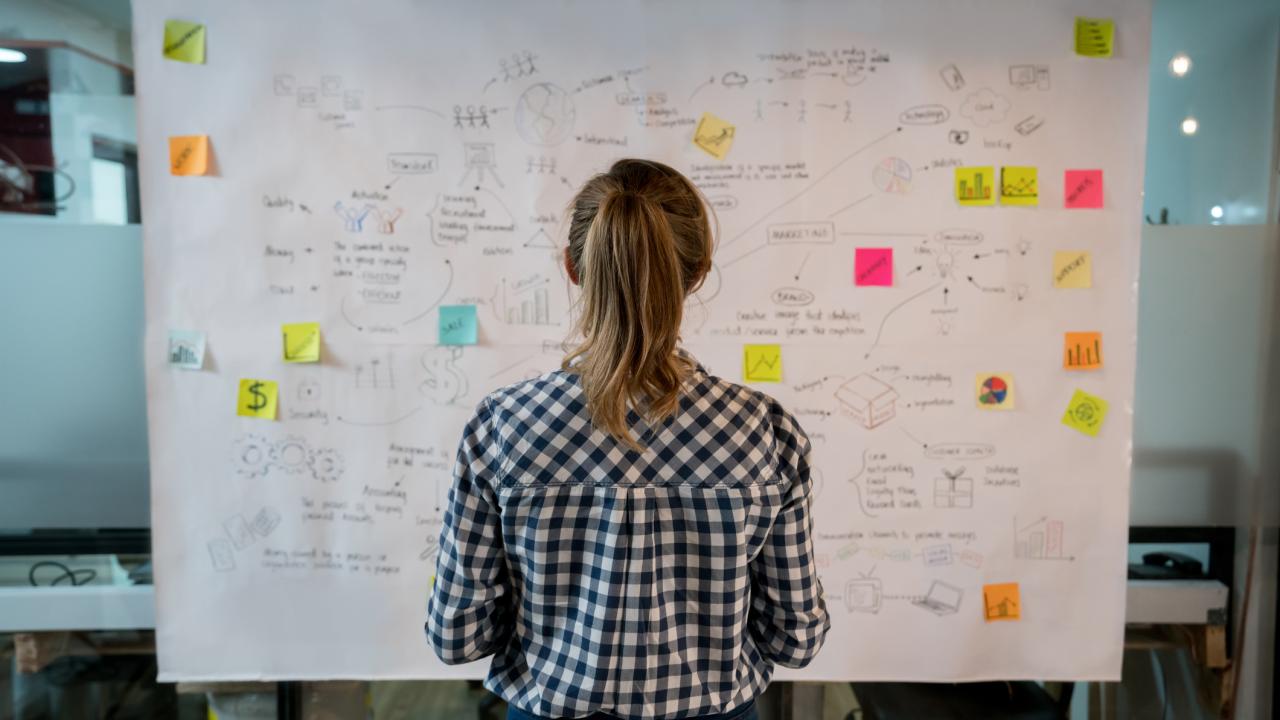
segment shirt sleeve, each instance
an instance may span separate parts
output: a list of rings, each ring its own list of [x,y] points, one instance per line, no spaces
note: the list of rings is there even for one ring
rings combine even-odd
[[[777,470],[788,481],[789,488],[767,539],[751,565],[752,599],[749,614],[749,631],[763,655],[774,663],[793,668],[803,668],[816,656],[824,642],[830,623],[821,586],[814,561],[811,512],[810,443],[804,432],[790,415],[775,406],[772,413]]]
[[[437,570],[427,609],[426,636],[435,653],[448,665],[471,662],[492,654],[506,643],[512,630],[514,611],[505,550],[502,540],[498,501],[493,489],[497,479],[499,453],[489,403],[484,401],[466,426],[454,466],[454,481],[448,497],[441,536]]]

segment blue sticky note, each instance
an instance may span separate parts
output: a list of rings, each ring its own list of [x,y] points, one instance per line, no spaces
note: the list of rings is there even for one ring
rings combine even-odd
[[[439,329],[438,342],[442,345],[468,345],[477,343],[477,314],[475,305],[448,305],[439,307]]]

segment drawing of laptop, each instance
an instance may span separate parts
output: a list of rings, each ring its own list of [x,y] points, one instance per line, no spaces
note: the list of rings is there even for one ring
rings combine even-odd
[[[934,581],[924,599],[913,601],[913,604],[930,611],[940,616],[953,614],[958,611],[963,594],[961,589],[940,581]]]

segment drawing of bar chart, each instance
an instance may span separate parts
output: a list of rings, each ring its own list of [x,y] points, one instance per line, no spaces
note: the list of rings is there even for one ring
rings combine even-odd
[[[1039,560],[1062,560],[1073,561],[1074,557],[1065,555],[1064,538],[1064,521],[1047,517],[1043,517],[1025,526],[1021,525],[1015,516],[1014,522],[1015,542],[1015,558]]]
[[[959,198],[962,200],[983,200],[991,198],[991,187],[984,182],[984,175],[981,171],[972,174],[972,183],[967,179],[963,178],[959,180]]]
[[[551,321],[549,290],[547,281],[512,289],[504,278],[501,290],[501,319],[509,325],[547,326],[557,324]]]

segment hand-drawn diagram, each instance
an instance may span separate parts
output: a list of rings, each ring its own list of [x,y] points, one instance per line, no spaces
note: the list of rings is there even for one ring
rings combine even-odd
[[[1063,520],[1043,516],[1033,522],[1022,524],[1016,515],[1013,520],[1014,536],[1014,556],[1021,559],[1040,560],[1056,560],[1075,561],[1074,556],[1067,555],[1065,549],[1065,524]]]
[[[390,390],[396,388],[393,356],[388,352],[384,354],[371,357],[364,361],[355,364],[353,368],[353,384],[356,389],[367,390]]]
[[[960,115],[970,120],[978,127],[985,128],[1002,122],[1009,111],[1011,104],[1008,99],[996,93],[989,88],[983,88],[967,96],[960,110]]]
[[[868,429],[874,429],[895,417],[898,393],[893,387],[869,374],[864,373],[857,376],[840,386],[836,393],[836,397],[846,412]]]
[[[969,509],[973,508],[974,488],[974,482],[972,478],[964,476],[966,469],[962,467],[956,470],[943,470],[944,477],[935,479],[933,501],[934,507],[942,509]]]
[[[428,350],[421,358],[421,363],[427,374],[419,389],[436,404],[441,405],[453,404],[466,397],[470,386],[469,380],[462,366],[463,347],[440,347]]]
[[[575,108],[571,97],[560,87],[551,83],[537,83],[526,90],[517,101],[514,113],[516,128],[521,138],[535,146],[553,146],[562,143],[572,135],[575,118]]]
[[[962,589],[945,582],[934,580],[923,599],[916,600],[913,604],[938,616],[945,616],[957,613],[960,608],[964,593]]]
[[[494,157],[494,147],[493,143],[473,142],[464,144],[464,162],[466,171],[459,182],[459,186],[467,185],[469,180],[479,188],[485,185],[489,176],[501,188],[505,186],[497,173],[496,161]]]
[[[882,582],[879,578],[863,576],[847,581],[844,590],[844,600],[846,608],[850,613],[854,612],[876,614],[880,612],[883,600]]]
[[[905,194],[909,191],[911,186],[912,170],[910,164],[900,158],[892,157],[886,158],[876,165],[873,171],[873,183],[881,192],[897,194]]]
[[[255,434],[246,434],[235,439],[233,456],[236,472],[244,478],[265,478],[274,471],[293,476],[307,476],[326,483],[339,481],[344,470],[342,455],[335,449],[313,447],[306,439],[296,436],[289,436],[273,441]]]

